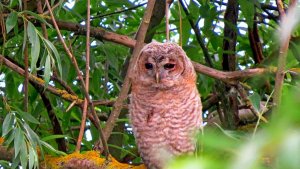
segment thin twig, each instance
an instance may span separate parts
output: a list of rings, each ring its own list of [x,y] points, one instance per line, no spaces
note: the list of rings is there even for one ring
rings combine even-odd
[[[179,1],[176,2],[178,2],[179,16],[179,31],[180,29],[179,34],[179,45],[182,46],[183,45],[182,42],[183,44],[182,39],[182,17],[181,10],[181,6]]]
[[[99,15],[94,16],[92,19],[101,18],[108,16],[115,15],[116,14],[123,13],[128,11],[133,10],[137,8],[141,7],[147,4],[148,3],[143,3],[139,4],[135,6],[125,9],[109,13],[105,14]]]
[[[61,127],[58,119],[55,113],[52,105],[49,99],[44,91],[44,88],[39,86],[38,84],[34,83],[31,82],[31,83],[36,89],[39,93],[41,97],[45,107],[46,107],[51,123],[53,127],[53,132],[54,134],[63,135],[63,131]],[[67,152],[68,148],[67,144],[64,138],[58,138],[56,139],[55,139],[58,145],[58,149],[61,151]],[[48,39],[48,35],[46,25],[45,23],[40,23],[41,25],[43,36],[46,39]],[[43,13],[43,9],[41,0],[37,0],[36,7],[37,5],[37,11],[40,15],[41,14]],[[38,61],[39,63],[37,64],[40,64],[40,60]],[[54,73],[55,74],[56,74],[55,70]],[[74,101],[75,103],[77,102],[75,101]]]
[[[240,95],[244,102],[255,116],[257,116],[259,120],[260,120],[260,119],[266,123],[268,123],[268,120],[259,113],[254,107],[252,103],[247,96],[246,92],[242,86],[242,85],[238,83],[236,86],[236,88],[238,91]]]
[[[57,72],[54,71],[53,74],[53,76],[51,76],[51,80],[58,82],[67,92],[73,95],[77,95],[76,94],[72,89],[67,83],[68,82],[66,82],[62,79],[59,77],[58,78]]]
[[[172,1],[173,0],[166,0],[165,13],[166,27],[166,41],[169,42],[170,38],[170,33],[169,28],[170,30],[169,25],[169,6],[171,5]]]
[[[183,9],[190,24],[196,36],[196,38],[203,52],[205,59],[205,60],[210,67],[214,67],[213,66],[210,55],[209,54],[208,50],[205,45],[204,40],[202,36],[201,32],[198,26],[194,24],[194,22],[190,16],[190,12],[189,12],[187,7],[186,6],[183,2],[183,0],[179,0],[180,3]]]
[[[70,93],[69,92],[64,90],[58,89],[50,85],[45,85],[45,82],[41,79],[29,73],[29,81],[32,83],[36,84],[41,88],[42,88],[51,93],[65,100],[73,103],[74,101],[77,106],[81,106],[83,104],[84,100],[80,99],[77,95]],[[3,64],[9,68],[13,71],[19,74],[24,77],[25,76],[25,72],[24,69],[15,64],[7,59],[1,55],[0,56],[0,64]],[[92,104],[101,106],[107,106],[111,107],[116,102],[113,100],[96,100],[92,102],[94,103]],[[127,105],[123,105],[124,108],[127,108]]]
[[[133,73],[133,69],[137,61],[140,51],[144,45],[144,43],[145,37],[147,32],[151,17],[155,2],[155,0],[149,0],[147,6],[142,22],[140,26],[140,31],[138,31],[137,37],[137,41],[133,50],[133,53],[129,63],[129,66],[123,83],[123,87],[122,87],[118,97],[114,105],[113,110],[108,120],[104,129],[106,139],[107,141],[119,116],[121,109],[122,109],[124,100],[126,100],[130,87],[130,82],[129,75]]]
[[[28,41],[27,28],[28,22],[26,18],[24,21],[24,36],[23,45],[24,61],[25,76],[24,83],[24,111],[27,112],[28,112],[28,82],[29,84],[28,76],[29,72],[28,74],[28,44],[27,39]],[[27,0],[23,0],[24,8],[24,10],[27,10]],[[25,13],[24,15],[25,19],[27,16]]]
[[[42,32],[45,39],[48,39],[48,35],[46,25],[45,23],[41,23]],[[37,11],[39,14],[43,14],[43,11],[42,4],[41,0],[37,0]]]
[[[282,0],[276,0],[277,10],[278,8],[279,13],[281,18],[285,16],[284,6]]]
[[[85,80],[85,90],[88,91],[89,91],[89,76],[90,58],[90,0],[87,0],[87,9],[86,28],[86,57]],[[76,151],[79,152],[81,147],[81,144],[84,132],[85,132],[86,120],[87,113],[88,109],[88,101],[85,97],[83,108],[82,118],[81,121],[81,125],[77,141],[76,147]]]
[[[56,8],[62,3],[65,1],[59,1],[59,2],[53,5],[51,9],[52,12],[55,8]],[[48,15],[50,12],[50,10],[46,11],[42,14],[44,15]]]
[[[45,0],[47,7],[50,13],[51,19],[56,30],[59,38],[67,54],[70,58],[76,70],[77,75],[80,81],[82,90],[84,93],[85,97],[90,105],[91,111],[95,121],[96,121],[96,128],[99,130],[100,138],[102,142],[106,159],[108,159],[108,147],[106,141],[105,141],[101,126],[100,125],[100,121],[95,111],[93,103],[90,99],[88,92],[86,89],[86,86],[82,75],[80,70],[79,69],[77,62],[75,58],[67,46],[62,36],[58,26],[55,19],[48,0]]]

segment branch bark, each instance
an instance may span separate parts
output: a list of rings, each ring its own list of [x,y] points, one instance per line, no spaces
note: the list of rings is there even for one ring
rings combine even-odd
[[[142,22],[140,26],[140,30],[137,35],[137,39],[133,52],[132,56],[130,60],[128,69],[124,81],[123,86],[119,94],[119,96],[114,105],[113,110],[110,116],[104,129],[105,137],[106,141],[108,139],[112,131],[116,121],[118,119],[121,109],[122,109],[124,100],[126,100],[130,87],[130,82],[129,75],[133,73],[133,69],[137,61],[140,51],[144,45],[145,38],[148,28],[152,14],[153,9],[155,4],[155,0],[149,0],[147,6]]]
[[[190,24],[196,36],[196,38],[203,52],[205,59],[205,60],[210,67],[214,67],[213,66],[210,55],[209,54],[208,49],[207,49],[205,44],[200,30],[198,26],[196,25],[195,24],[191,17],[189,12],[186,6],[183,2],[183,0],[179,0],[180,3],[183,9]]]
[[[290,4],[289,11],[288,15],[286,15],[283,8],[283,4],[281,0],[277,0],[276,2],[281,16],[281,20],[280,39],[280,45],[278,63],[278,69],[276,73],[275,83],[274,94],[274,102],[275,106],[276,106],[280,105],[281,101],[282,90],[285,73],[285,68],[287,53],[289,46],[290,39],[291,37],[292,29],[295,25],[293,23],[290,18],[294,18],[297,17],[296,12],[296,10],[297,2],[292,1]]]
[[[108,151],[107,140],[105,140],[103,132],[101,127],[99,118],[98,117],[94,108],[93,102],[91,101],[86,85],[84,81],[80,70],[78,66],[77,61],[67,46],[60,32],[60,30],[55,19],[48,0],[45,0],[47,7],[50,13],[51,19],[56,30],[58,34],[58,36],[66,52],[73,64],[76,70],[76,72],[81,84],[81,88],[85,96],[85,98],[89,104],[90,106],[92,115],[96,123],[95,122],[97,130],[98,129],[100,137],[103,147],[104,153],[106,157],[107,160],[108,158],[109,153]]]
[[[237,28],[238,10],[238,2],[235,0],[228,0],[228,1],[224,17],[225,21],[224,33],[222,63],[223,70],[228,71],[235,71],[236,67],[236,60],[235,49],[237,38],[237,33],[236,26]],[[218,92],[222,94],[221,100],[221,104],[224,115],[224,121],[223,126],[228,129],[236,129],[238,125],[239,121],[238,110],[238,106],[237,93],[231,85],[224,84],[218,82],[217,87]]]
[[[90,59],[90,0],[87,0],[87,10],[86,29],[86,59],[85,78],[85,89],[88,93],[89,89],[89,81]],[[78,152],[80,151],[83,135],[85,131],[86,121],[88,109],[88,101],[86,97],[84,100],[82,117],[81,120],[81,125],[77,141],[76,148],[75,150]],[[109,153],[108,148],[106,151],[107,155]],[[101,130],[100,132],[102,132]]]

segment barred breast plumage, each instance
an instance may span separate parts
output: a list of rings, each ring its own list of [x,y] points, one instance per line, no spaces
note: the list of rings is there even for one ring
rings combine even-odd
[[[193,133],[200,128],[202,121],[202,116],[201,112],[202,106],[196,83],[196,75],[192,63],[186,55],[182,48],[175,44],[171,43],[164,43],[152,42],[143,48],[139,57],[134,73],[131,77],[132,83],[130,110],[130,116],[133,130],[141,156],[146,166],[151,169],[159,169],[163,167],[165,163],[171,157],[185,153],[192,153],[195,149],[195,144],[193,140]]]

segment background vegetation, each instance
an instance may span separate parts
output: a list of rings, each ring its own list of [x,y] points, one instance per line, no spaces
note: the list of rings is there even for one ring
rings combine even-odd
[[[41,167],[44,154],[55,156],[81,151],[99,150],[103,157],[109,154],[122,163],[138,164],[142,163],[137,149],[128,118],[127,99],[130,83],[128,79],[133,62],[143,44],[155,40],[161,42],[166,42],[165,7],[167,2],[160,0],[91,0],[50,0],[5,0],[0,2],[0,25],[1,31],[0,64],[0,132],[4,140],[0,138],[0,168],[7,168],[21,166],[30,168]],[[180,157],[169,164],[169,169],[184,168],[295,168],[300,167],[299,98],[299,71],[300,51],[298,22],[300,17],[297,0],[219,0],[176,0],[167,4],[170,8],[170,41],[180,44],[194,63],[195,68],[198,73],[198,86],[203,104],[203,114],[206,126],[198,138],[198,157]]]

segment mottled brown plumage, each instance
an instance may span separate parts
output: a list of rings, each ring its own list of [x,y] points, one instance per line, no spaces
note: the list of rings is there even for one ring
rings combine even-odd
[[[199,129],[202,123],[201,112],[202,107],[200,97],[196,85],[196,74],[190,60],[179,45],[171,43],[164,43],[152,42],[144,47],[141,52],[138,60],[137,65],[134,69],[134,73],[131,77],[132,83],[130,110],[130,115],[134,133],[141,156],[146,166],[151,169],[159,169],[163,167],[165,163],[170,157],[186,153],[192,153],[195,149],[195,144],[192,135],[195,131]]]

